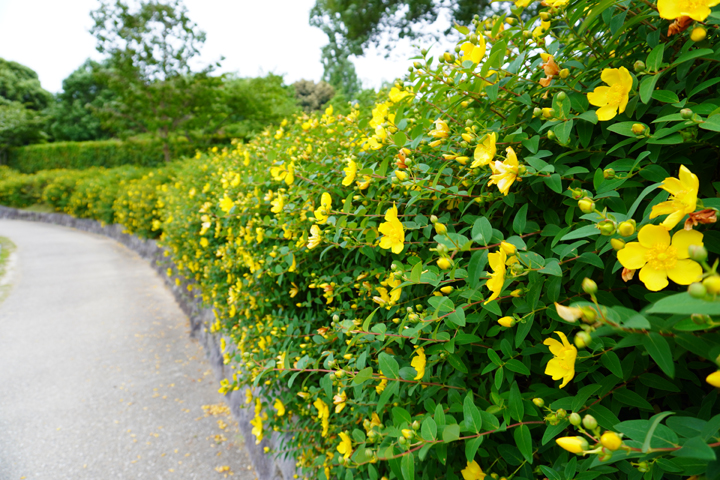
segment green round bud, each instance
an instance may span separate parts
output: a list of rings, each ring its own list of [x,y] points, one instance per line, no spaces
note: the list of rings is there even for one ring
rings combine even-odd
[[[645,132],[646,128],[644,124],[638,123],[634,123],[631,128],[632,132],[636,135],[641,135]]]
[[[604,220],[600,222],[595,226],[600,230],[601,235],[606,236],[610,236],[615,234],[617,229],[615,223],[611,220]]]
[[[535,107],[533,111],[533,117],[537,117],[542,115],[542,109],[538,107]]]
[[[591,295],[596,293],[598,289],[596,282],[591,279],[587,277],[583,279],[582,284],[582,288],[585,293]]]
[[[591,415],[585,415],[582,420],[583,427],[588,430],[594,430],[597,428],[598,424],[596,419]]]
[[[586,347],[592,343],[592,338],[589,332],[581,331],[576,334],[574,338],[574,342],[577,347],[582,349]]]
[[[683,119],[687,119],[686,120],[691,118],[693,114],[693,112],[691,109],[687,108],[684,108],[680,110],[680,114]]]
[[[559,101],[557,102],[561,102],[567,99],[567,96],[565,92],[563,91],[561,91],[557,93],[556,98]]]
[[[581,424],[582,420],[581,416],[577,413],[574,412],[569,415],[568,419],[570,423],[574,426],[578,426]]]
[[[689,258],[697,262],[704,262],[708,258],[708,253],[705,247],[701,245],[690,245],[688,248]]]
[[[562,420],[563,419],[567,417],[567,413],[566,410],[562,409],[558,409],[556,412],[557,417]]]
[[[593,212],[595,207],[593,200],[587,197],[583,198],[578,201],[578,206],[582,213],[588,214]]]
[[[533,397],[532,401],[538,408],[542,408],[544,405],[545,404],[543,399],[541,398],[536,398],[538,397],[534,398]]]
[[[635,72],[641,72],[645,70],[647,68],[646,67],[645,63],[639,60],[635,62],[633,66]]]
[[[610,168],[606,168],[603,172],[603,175],[605,179],[611,179],[615,177],[615,173],[614,169]]]

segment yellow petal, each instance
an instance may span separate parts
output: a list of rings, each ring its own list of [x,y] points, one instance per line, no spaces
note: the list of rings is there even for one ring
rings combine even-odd
[[[553,332],[555,333],[561,338],[562,342],[565,347],[571,347],[566,336],[563,332],[557,331]],[[573,348],[575,348],[576,347],[572,347]]]
[[[651,213],[649,218],[651,219],[655,218],[660,215],[667,215],[672,213],[677,210],[677,203],[673,201],[666,201],[658,204],[652,207]]]
[[[682,220],[685,215],[685,209],[675,209],[671,214],[667,216],[661,224],[664,227],[669,230],[673,228]]]
[[[688,285],[701,279],[703,272],[702,267],[696,262],[689,259],[682,259],[677,262],[674,268],[667,271],[668,277],[674,282],[681,285]]]
[[[547,345],[549,347],[550,351],[553,355],[558,356],[562,353],[563,349],[563,345],[557,340],[552,338],[548,338],[543,341],[543,344]]]
[[[609,105],[602,107],[595,112],[597,116],[599,121],[606,121],[610,120],[616,116],[617,112],[618,105]]]
[[[692,190],[696,192],[699,188],[699,180],[697,176],[691,172],[688,168],[683,165],[681,165],[679,172],[679,179],[682,184],[685,185],[687,189]],[[717,1],[720,2],[720,0]]]
[[[648,264],[640,270],[639,278],[650,291],[659,291],[668,286],[667,272],[663,270],[658,270],[652,269]]]
[[[610,88],[606,86],[597,86],[594,91],[587,94],[588,100],[591,105],[601,107],[605,106],[608,102],[608,95]]]
[[[689,258],[688,246],[695,245],[703,246],[703,234],[695,230],[680,230],[673,235],[672,240],[672,246],[677,249],[677,258],[681,259],[685,259]]]
[[[660,17],[666,19],[674,19],[679,17],[682,15],[679,3],[677,0],[658,0],[657,5]]]
[[[632,269],[638,269],[643,267],[647,263],[646,257],[648,249],[637,242],[630,242],[621,250],[617,253],[618,260],[625,268]]]
[[[651,248],[658,245],[663,246],[669,246],[671,242],[669,232],[665,227],[657,225],[646,225],[638,232],[638,240],[641,245],[647,248]]]
[[[554,358],[549,361],[547,365],[544,373],[551,376],[553,380],[557,380],[562,379],[568,370],[562,366],[560,362],[557,358]]]
[[[611,68],[607,68],[602,71],[601,75],[601,79],[607,84],[611,86],[615,84],[623,83],[622,82],[623,77],[620,70]]]

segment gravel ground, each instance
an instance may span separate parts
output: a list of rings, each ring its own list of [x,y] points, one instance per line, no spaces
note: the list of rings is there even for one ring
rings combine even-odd
[[[10,238],[17,246],[10,279],[12,286],[0,309],[0,480],[129,479],[256,479],[241,438],[225,404],[200,346],[189,338],[189,323],[158,275],[133,252],[107,238],[59,226],[15,220],[0,220],[0,235]]]

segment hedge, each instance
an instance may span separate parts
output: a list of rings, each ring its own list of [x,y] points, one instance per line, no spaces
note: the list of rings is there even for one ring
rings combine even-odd
[[[221,391],[245,390],[257,442],[271,431],[285,432],[289,441],[275,454],[294,457],[304,478],[435,479],[599,479],[720,478],[720,403],[716,402],[720,385],[720,276],[717,272],[720,243],[716,222],[720,185],[717,156],[720,119],[718,23],[707,2],[546,1],[532,19],[519,0],[511,13],[457,28],[462,36],[455,53],[447,52],[436,62],[422,50],[408,76],[383,95],[373,110],[294,117],[246,144],[206,153],[180,165],[156,183],[146,174],[144,188],[116,203],[134,214],[133,227],[160,234],[181,276],[193,279],[217,317],[212,330],[223,335],[224,360],[238,373],[222,382]]]
[[[32,173],[42,170],[63,168],[68,169],[84,169],[92,167],[104,167],[108,168],[126,165],[133,165],[146,167],[159,166],[165,163],[162,142],[147,140],[103,140],[101,141],[71,142],[60,142],[32,145],[10,149],[8,153],[7,166],[24,173]],[[171,145],[172,158],[176,159],[185,156],[192,156],[200,145],[175,140]]]

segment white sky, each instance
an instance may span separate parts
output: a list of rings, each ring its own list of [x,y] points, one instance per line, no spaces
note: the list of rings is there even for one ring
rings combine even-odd
[[[202,58],[207,64],[225,56],[221,72],[236,72],[241,76],[259,76],[270,72],[283,75],[287,84],[301,79],[320,81],[323,71],[320,61],[321,47],[327,43],[326,37],[319,29],[309,26],[309,12],[316,0],[185,0],[191,20],[208,34]],[[88,13],[99,5],[97,0],[0,0],[0,58],[21,63],[36,71],[44,88],[55,93],[62,89],[62,81],[89,57],[96,59],[101,58],[95,49],[95,39],[88,32],[92,22]],[[369,51],[365,56],[354,60],[358,75],[366,88],[378,88],[383,81],[391,81],[405,74],[414,51],[407,42],[399,46],[391,59],[384,59],[384,52]]]

